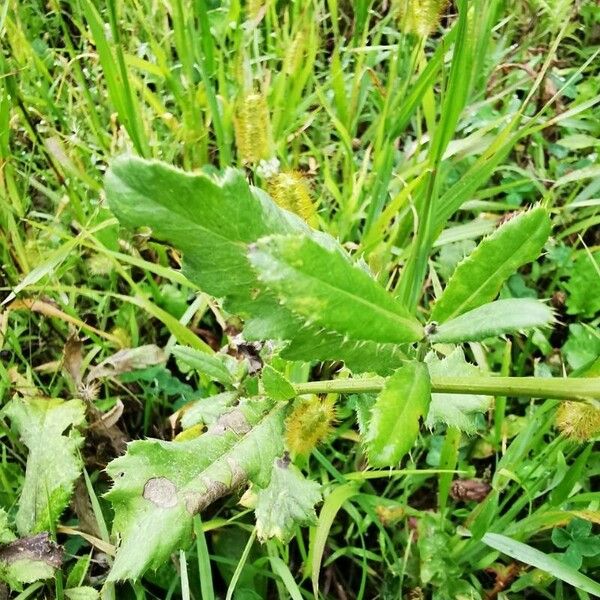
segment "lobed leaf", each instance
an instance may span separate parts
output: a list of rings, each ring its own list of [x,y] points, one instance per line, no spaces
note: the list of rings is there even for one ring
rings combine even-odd
[[[395,466],[413,445],[417,438],[421,420],[427,413],[431,399],[431,394],[428,370],[424,363],[409,362],[397,370],[386,382],[384,388],[378,396],[372,409],[365,440],[370,464],[377,467]]]
[[[82,462],[78,451],[84,441],[77,428],[85,422],[85,406],[80,400],[65,401],[58,399],[36,398],[15,398],[5,407],[5,412],[11,419],[14,426],[28,450],[25,480],[16,517],[17,529],[21,535],[31,534],[53,529],[70,500],[74,483],[81,473]]]
[[[303,477],[302,473],[292,464],[284,458],[275,460],[272,470],[269,486],[257,492],[257,502],[255,507],[257,535],[260,540],[275,538],[286,543],[291,537],[297,524],[313,523],[316,521],[315,504],[321,500],[320,485]]]
[[[547,211],[541,207],[536,207],[513,218],[497,229],[493,234],[481,241],[475,250],[458,265],[442,294],[434,305],[431,316],[432,320],[444,322],[493,300],[507,278],[523,265],[537,258],[550,233],[551,225]]]
[[[491,302],[469,311],[436,327],[434,333],[428,336],[431,342],[448,343],[459,343],[471,341],[480,341],[491,337],[522,330],[548,326],[554,322],[553,310],[548,306],[534,299],[522,298],[524,299],[508,299]]]
[[[291,236],[273,236],[259,240],[249,251],[250,261],[257,273],[260,281],[276,294],[280,302],[294,314],[326,330],[335,332],[347,337],[351,340],[398,344],[417,341],[423,337],[423,328],[417,320],[381,286],[362,269],[352,264],[340,251],[323,247],[308,237],[295,235]]]
[[[108,578],[112,581],[139,577],[146,569],[159,567],[175,549],[186,546],[191,540],[194,516],[217,499],[249,481],[262,488],[268,486],[273,460],[283,454],[283,410],[268,400],[247,400],[223,415],[202,435],[189,441],[171,442],[155,440],[136,441],[129,444],[127,454],[111,462],[106,470],[115,482],[107,496],[115,509],[113,528],[120,540],[112,570]]]

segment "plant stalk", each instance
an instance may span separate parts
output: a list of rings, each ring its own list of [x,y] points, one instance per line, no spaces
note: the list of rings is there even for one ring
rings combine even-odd
[[[434,377],[431,381],[431,388],[433,393],[464,394],[535,398],[547,398],[579,401],[600,400],[600,378],[551,378],[491,376],[487,377]],[[362,379],[341,379],[309,382],[294,385],[296,395],[336,393],[370,393],[382,391],[386,381],[382,376]]]

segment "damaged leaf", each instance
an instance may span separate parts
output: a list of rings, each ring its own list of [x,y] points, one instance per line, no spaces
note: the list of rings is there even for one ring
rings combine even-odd
[[[269,482],[273,460],[283,452],[283,409],[268,400],[247,400],[224,414],[202,435],[189,441],[169,442],[154,440],[136,441],[129,444],[127,454],[108,464],[107,471],[114,481],[113,487],[107,495],[115,510],[113,529],[120,541],[113,567],[109,576],[111,581],[137,577],[149,568],[157,568],[178,548],[184,547],[191,541],[193,516],[221,497],[250,482],[260,487],[266,487]]]
[[[62,565],[63,557],[63,549],[51,540],[48,533],[44,532],[31,537],[18,539],[0,547],[0,581],[4,581],[13,589],[18,590],[22,589],[22,585],[44,579],[48,579],[54,576],[55,569],[59,569]]]
[[[79,449],[84,441],[77,428],[83,425],[85,417],[84,403],[79,400],[64,401],[57,399],[35,398],[25,399],[16,397],[6,406],[5,411],[29,451],[27,459],[26,475],[16,518],[17,531],[23,535],[52,529],[68,504],[73,490],[74,482],[80,474],[82,465]]]
[[[124,373],[140,370],[150,366],[164,363],[166,360],[166,356],[163,350],[154,344],[150,344],[134,348],[121,350],[109,357],[90,369],[86,377],[86,382],[89,383],[95,380],[105,377],[115,377]]]
[[[313,481],[307,480],[293,464],[285,457],[274,462],[269,485],[257,492],[255,512],[256,518],[257,535],[260,540],[274,538],[287,543],[293,534],[295,527],[299,524],[314,523],[316,519],[315,504],[321,500],[320,485]]]

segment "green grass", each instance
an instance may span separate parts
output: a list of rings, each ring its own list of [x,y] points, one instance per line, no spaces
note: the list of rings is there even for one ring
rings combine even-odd
[[[316,208],[319,227],[342,241],[404,304],[421,307],[424,317],[458,262],[509,213],[541,202],[552,214],[554,231],[542,259],[510,277],[500,296],[551,298],[561,321],[554,330],[467,346],[468,358],[485,371],[518,376],[584,373],[598,377],[600,294],[599,42],[600,10],[592,0],[462,0],[451,4],[432,35],[420,40],[403,32],[389,2],[320,0],[239,3],[202,0],[63,1],[5,0],[0,7],[0,287],[6,302],[0,310],[0,395],[2,406],[16,395],[69,399],[83,395],[64,363],[65,345],[74,332],[83,339],[82,373],[121,349],[156,343],[169,354],[176,343],[202,350],[227,345],[224,310],[179,273],[180,255],[146,235],[125,233],[104,203],[102,177],[112,157],[126,152],[163,160],[188,170],[242,167],[255,184],[266,185],[254,167],[245,167],[236,145],[234,121],[239,99],[252,90],[264,94],[270,114],[271,150],[285,168],[304,172]],[[367,472],[353,417],[359,397],[340,398],[336,432],[305,461],[304,469],[324,486],[325,498],[315,527],[299,529],[290,545],[254,543],[253,515],[233,499],[216,502],[195,524],[196,544],[136,583],[103,585],[110,565],[112,511],[103,497],[110,483],[103,469],[118,450],[92,426],[80,451],[88,473],[54,535],[66,552],[60,578],[27,584],[16,598],[73,597],[70,589],[83,584],[110,598],[320,598],[590,598],[590,594],[547,574],[522,554],[501,553],[485,542],[484,534],[503,534],[565,562],[554,533],[580,519],[599,524],[598,462],[591,439],[577,444],[555,428],[557,402],[501,397],[470,437],[453,430],[425,429],[397,472]],[[168,418],[190,400],[222,391],[210,378],[185,372],[172,356],[164,369],[148,369],[105,379],[89,400],[99,412],[124,409],[117,423],[125,439],[173,437]],[[0,503],[13,521],[24,480],[27,451],[6,415],[0,412]],[[488,478],[494,490],[482,501],[458,501],[449,494],[453,478]],[[583,556],[580,571],[593,579],[600,578],[600,557]],[[328,363],[312,371],[322,380],[337,374],[337,366]],[[310,367],[293,365],[293,381],[307,382]]]

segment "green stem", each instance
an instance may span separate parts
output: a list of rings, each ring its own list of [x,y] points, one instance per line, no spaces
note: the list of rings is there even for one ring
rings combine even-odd
[[[518,377],[490,376],[486,377],[433,377],[431,383],[433,393],[465,394],[536,398],[548,398],[579,401],[592,400],[600,400],[600,378],[552,378]],[[386,381],[382,376],[362,379],[341,379],[309,382],[294,385],[296,395],[336,393],[369,393],[382,391]]]

